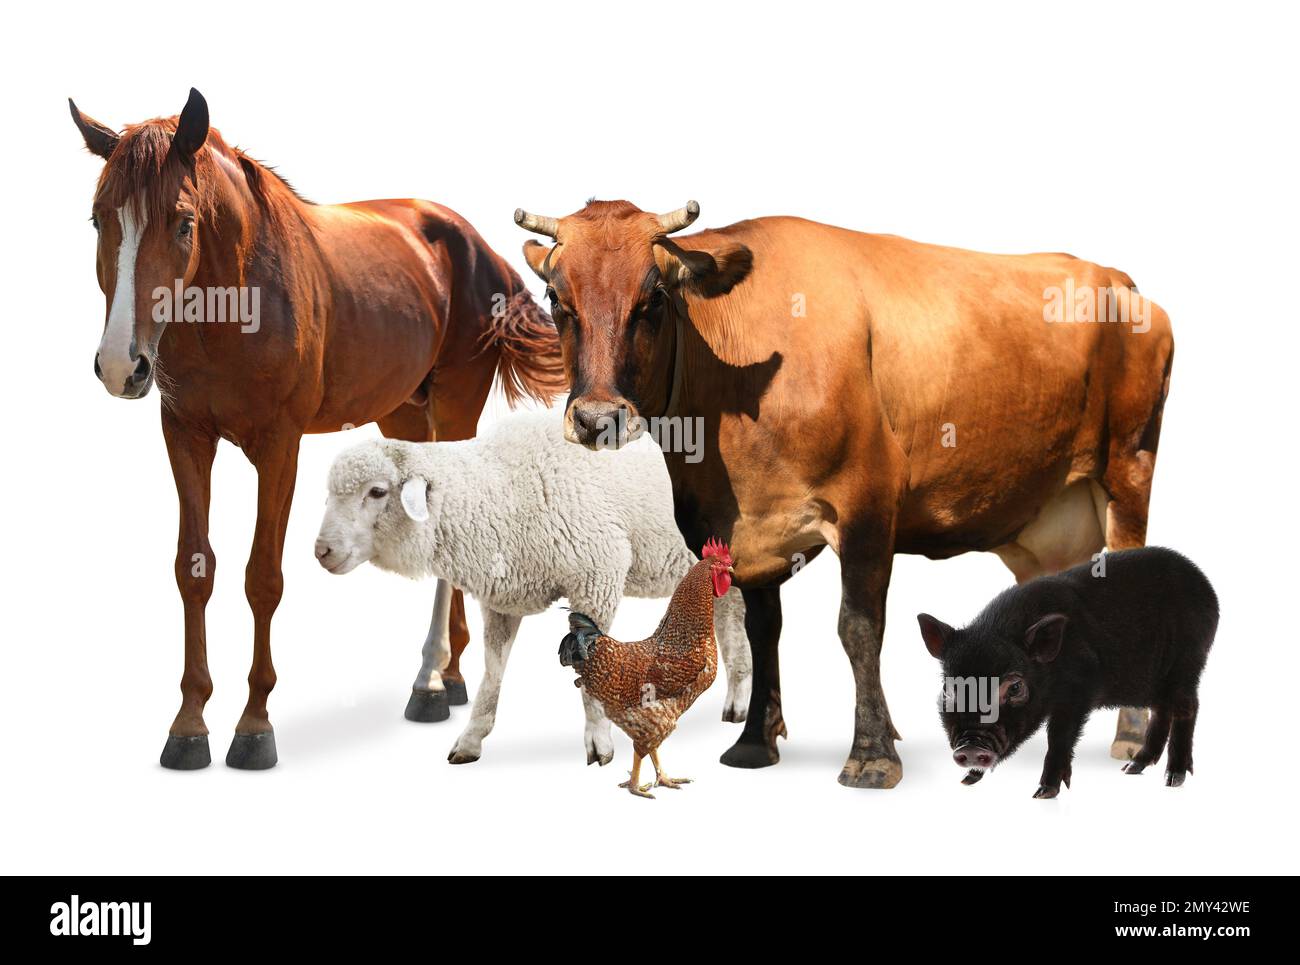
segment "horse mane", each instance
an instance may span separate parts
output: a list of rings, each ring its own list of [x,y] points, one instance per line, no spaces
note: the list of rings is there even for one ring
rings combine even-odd
[[[170,157],[172,139],[177,127],[178,117],[152,119],[126,128],[101,173],[95,199],[114,208],[130,203],[152,221],[170,218],[175,198],[190,167]],[[225,142],[218,130],[210,128],[204,146],[194,155],[192,180],[195,204],[201,216],[210,217],[215,211],[218,196],[219,166],[241,170],[250,193],[266,217],[278,225],[288,221],[300,206],[314,204],[297,192],[288,181],[269,166]]]

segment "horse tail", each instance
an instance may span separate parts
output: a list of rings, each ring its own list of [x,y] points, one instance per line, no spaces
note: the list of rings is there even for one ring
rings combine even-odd
[[[549,314],[536,304],[516,274],[517,289],[503,305],[492,311],[484,337],[484,350],[495,348],[498,354],[497,375],[508,404],[512,409],[526,397],[548,406],[554,397],[567,391],[568,385],[557,330]]]

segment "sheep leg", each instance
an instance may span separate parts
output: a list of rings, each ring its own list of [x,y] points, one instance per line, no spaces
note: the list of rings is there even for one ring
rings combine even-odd
[[[614,754],[610,720],[606,717],[603,707],[599,701],[589,696],[585,688],[581,690],[585,716],[584,737],[587,765],[597,763],[603,767],[612,761]],[[571,608],[592,618],[596,625],[607,631],[612,625],[617,609],[618,600],[617,591],[602,593],[599,587],[589,593],[570,597]]]
[[[205,610],[213,589],[215,560],[208,538],[211,471],[217,445],[217,436],[185,429],[164,407],[162,427],[180,503],[180,521],[175,574],[184,609],[184,669],[181,681],[182,703],[171,728],[160,762],[163,767],[181,770],[197,769],[207,766],[211,760],[203,711],[213,688],[207,664]]]
[[[438,579],[431,622],[422,650],[422,663],[414,683],[405,713],[405,719],[418,722],[435,722],[448,719],[450,715],[449,698],[441,673],[450,660],[451,650],[449,631],[449,621],[453,589],[446,581]]]
[[[742,722],[746,719],[752,684],[752,665],[749,645],[744,626],[744,602],[740,589],[733,587],[726,595],[715,601],[714,610],[715,633],[727,677],[727,691],[722,713],[722,721]]]
[[[470,721],[453,746],[448,759],[453,764],[469,763],[478,760],[482,751],[482,741],[491,731],[494,725],[498,699],[506,664],[522,618],[517,615],[499,613],[483,606],[485,666],[484,677],[474,700]]]
[[[293,496],[300,439],[300,434],[278,433],[248,446],[245,450],[258,471],[258,513],[252,549],[246,572],[246,594],[254,619],[254,653],[249,675],[249,697],[226,758],[227,766],[242,769],[264,769],[274,766],[277,760],[273,729],[265,705],[277,679],[271,656],[270,625],[283,593],[282,555],[289,511]]]

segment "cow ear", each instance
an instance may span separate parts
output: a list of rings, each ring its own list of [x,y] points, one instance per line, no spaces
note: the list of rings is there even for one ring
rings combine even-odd
[[[108,159],[119,141],[119,135],[106,126],[79,111],[70,97],[68,102],[72,118],[82,135],[87,148],[94,154],[104,159]]]
[[[409,517],[416,522],[426,522],[430,517],[428,502],[428,482],[421,477],[416,476],[406,481],[402,487],[400,497],[401,505]]]
[[[188,161],[204,146],[209,130],[209,115],[208,106],[203,96],[196,89],[191,88],[187,102],[180,115],[176,132],[173,136],[171,152],[181,159]]]
[[[678,284],[687,291],[705,298],[712,298],[727,294],[748,276],[753,266],[753,254],[749,248],[741,244],[731,244],[712,252],[682,248],[669,238],[663,237],[656,240],[656,244],[677,261],[676,279]]]
[[[941,659],[951,636],[955,632],[952,627],[923,612],[917,617],[923,639],[930,654],[937,659]]]
[[[1025,632],[1025,648],[1032,660],[1041,663],[1048,663],[1056,659],[1059,654],[1063,640],[1063,633],[1069,618],[1059,613],[1053,613],[1039,620]]]
[[[547,260],[553,248],[531,239],[524,243],[523,252],[525,259],[530,268],[543,282],[548,280],[545,270]]]

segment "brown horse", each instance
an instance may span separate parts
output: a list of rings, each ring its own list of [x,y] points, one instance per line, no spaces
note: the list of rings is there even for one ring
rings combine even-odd
[[[94,368],[110,395],[140,399],[156,381],[162,398],[162,428],[181,505],[175,573],[184,607],[185,655],[181,704],[162,755],[162,766],[190,770],[211,762],[203,711],[212,689],[206,658],[205,608],[212,591],[216,564],[208,538],[211,468],[219,438],[240,446],[258,473],[257,523],[244,585],[255,623],[248,700],[226,759],[228,766],[265,769],[277,761],[266,703],[275,681],[269,627],[282,594],[281,558],[301,436],[376,422],[385,435],[412,441],[471,438],[493,381],[499,375],[511,404],[525,394],[544,401],[564,388],[557,338],[548,316],[532,303],[519,276],[454,211],[424,200],[389,200],[325,206],[308,203],[268,168],[226,143],[210,125],[205,100],[193,89],[181,115],[129,126],[120,134],[69,107],[88,149],[106,161],[92,205],[98,235],[97,274],[106,299],[106,321]],[[425,719],[446,717],[446,703],[467,699],[458,661],[468,639],[461,596],[440,586],[430,638],[446,632],[441,624],[451,609],[451,659],[445,670],[419,679],[407,716]]]
[[[647,419],[699,419],[702,457],[667,451],[678,525],[692,547],[715,535],[731,543],[744,599],[754,675],[745,731],[722,763],[756,768],[777,762],[776,737],[784,734],[776,647],[781,629],[780,585],[827,545],[841,557],[842,595],[839,628],[857,689],[854,741],[840,781],[855,787],[891,787],[903,773],[879,675],[887,590],[895,551],[941,558],[972,550],[995,551],[1019,580],[1069,567],[1102,550],[1143,546],[1156,448],[1174,348],[1168,317],[1120,272],[1060,254],[1002,256],[922,244],[896,237],[864,234],[792,218],[761,218],[675,240],[669,236],[695,220],[698,204],[659,216],[620,201],[596,202],[561,220],[517,211],[516,222],[555,241],[524,246],[528,263],[546,283],[573,388],[566,415],[567,437],[583,445],[619,444]],[[1140,737],[1141,720],[1126,710],[1112,753],[1130,757]]]

